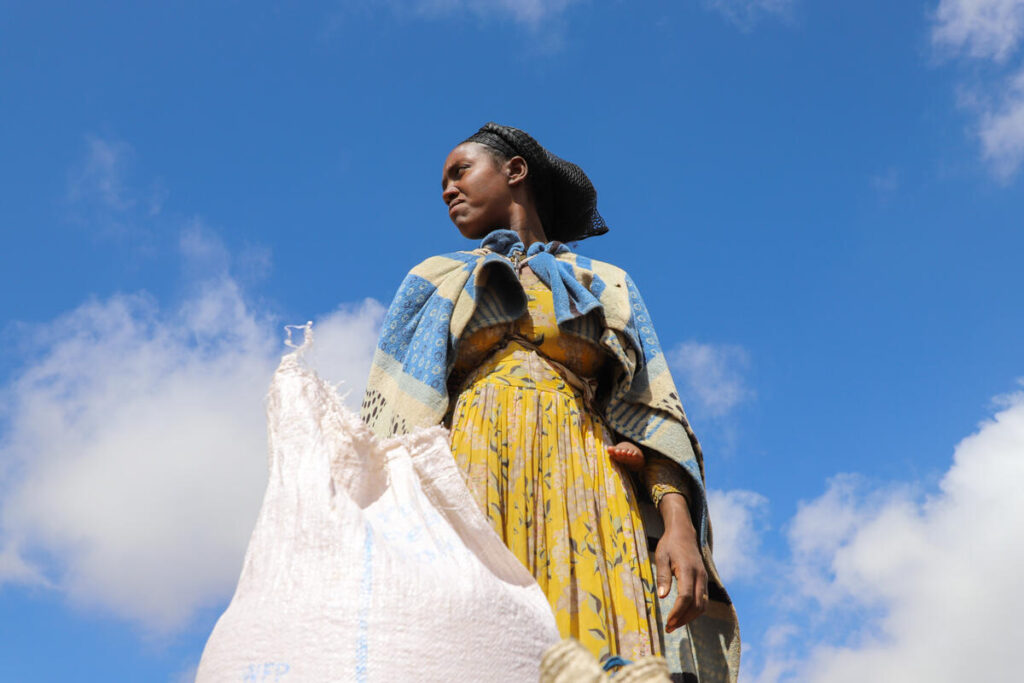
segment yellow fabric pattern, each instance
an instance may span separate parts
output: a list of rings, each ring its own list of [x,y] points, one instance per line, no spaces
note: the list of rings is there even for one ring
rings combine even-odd
[[[544,356],[549,357],[583,377],[596,377],[605,357],[600,347],[588,340],[559,332],[549,289],[525,273],[528,312],[510,329],[483,329],[464,340],[459,355],[463,387],[451,412],[451,449],[472,493],[509,549],[529,568],[547,595],[563,637],[575,637],[600,660],[615,655],[632,659],[660,653],[653,576],[632,478],[609,458],[606,448],[614,439],[599,417],[591,411],[584,396]],[[663,467],[645,473],[646,485],[663,495],[681,475]]]

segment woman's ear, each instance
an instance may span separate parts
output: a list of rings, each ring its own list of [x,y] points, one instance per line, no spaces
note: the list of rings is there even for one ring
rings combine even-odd
[[[527,163],[523,157],[519,156],[514,156],[506,162],[506,171],[508,175],[508,185],[513,186],[521,184],[527,178],[529,170]]]

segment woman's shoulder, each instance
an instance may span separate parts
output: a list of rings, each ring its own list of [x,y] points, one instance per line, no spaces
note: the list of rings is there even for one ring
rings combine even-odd
[[[589,257],[572,251],[560,254],[559,259],[572,263],[577,271],[588,272],[603,281],[606,285],[630,288],[636,288],[627,270],[614,264]]]
[[[484,255],[482,249],[472,251],[456,251],[429,256],[418,263],[409,270],[410,274],[424,276],[442,274],[463,268],[468,264],[475,264]]]

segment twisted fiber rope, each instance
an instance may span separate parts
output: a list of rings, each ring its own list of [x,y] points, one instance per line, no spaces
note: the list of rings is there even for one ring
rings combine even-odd
[[[605,673],[595,658],[576,639],[568,638],[550,647],[542,658],[539,683],[619,683],[670,683],[669,670],[666,661],[661,657],[653,656],[643,658],[634,663],[624,667],[612,677]]]

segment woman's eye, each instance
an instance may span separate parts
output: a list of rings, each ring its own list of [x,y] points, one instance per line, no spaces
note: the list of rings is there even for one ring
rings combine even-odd
[[[459,179],[462,175],[464,170],[469,168],[471,166],[468,164],[463,164],[454,167],[449,171],[448,176],[449,178],[454,180]]]

